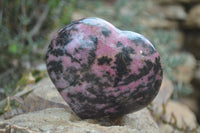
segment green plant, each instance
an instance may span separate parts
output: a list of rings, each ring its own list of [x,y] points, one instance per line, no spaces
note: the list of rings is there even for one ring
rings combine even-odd
[[[0,82],[0,86],[5,89],[9,91],[16,87],[16,82],[26,70],[23,68],[27,64],[31,64],[28,66],[32,66],[32,64],[38,64],[34,62],[43,62],[44,56],[44,50],[48,41],[47,37],[50,31],[60,26],[68,24],[71,20],[71,16],[74,10],[76,4],[76,0],[54,0],[50,1],[46,0],[34,0],[36,1],[28,0],[2,0],[0,3],[0,11],[1,15],[0,22],[0,38],[1,42],[0,47],[0,80],[3,82]],[[17,73],[11,73],[14,75],[10,76],[10,71],[14,69],[18,69]],[[15,84],[10,84],[10,82],[14,82]],[[14,76],[18,74],[20,76]]]

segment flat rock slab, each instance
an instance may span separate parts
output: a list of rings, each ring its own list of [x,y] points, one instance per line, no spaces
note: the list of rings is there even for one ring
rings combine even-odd
[[[21,133],[32,132],[50,132],[81,133],[141,133],[139,132],[146,133],[159,133],[159,129],[158,126],[153,119],[149,112],[146,108],[134,113],[127,114],[121,119],[122,123],[120,124],[114,124],[111,122],[110,124],[105,124],[101,121],[88,119],[86,120],[82,120],[76,116],[66,103],[64,101],[55,88],[49,78],[44,78],[40,83],[35,86],[37,88],[33,92],[29,94],[27,98],[24,100],[24,104],[20,108],[26,113],[12,117],[8,118],[10,119],[0,121],[0,132],[17,132]],[[104,127],[103,125],[108,125]],[[104,121],[109,122],[110,121]]]
[[[8,120],[1,122],[0,121],[1,128],[3,124],[4,125],[5,131],[13,130],[14,133],[14,131],[21,132],[57,132],[78,133],[116,133],[120,131],[120,132],[129,133],[138,133],[138,130],[133,128],[129,128],[126,126],[113,126],[107,127],[101,126],[97,124],[88,123],[87,121],[78,121],[68,112],[65,109],[61,108],[50,108],[41,111],[20,115]]]
[[[138,112],[134,113],[124,116],[123,121],[124,119],[124,125],[122,126],[115,125],[111,126],[102,126],[95,122],[91,120],[83,120],[77,119],[77,117],[72,114],[65,109],[61,108],[49,108],[44,110],[43,110],[20,115],[16,116],[11,119],[3,121],[0,122],[0,132],[10,132],[8,131],[17,132],[52,132],[79,133],[141,133],[139,132],[146,133],[159,133],[158,128],[158,127],[153,120],[150,115],[147,109],[144,109]],[[90,123],[93,122],[95,123]]]

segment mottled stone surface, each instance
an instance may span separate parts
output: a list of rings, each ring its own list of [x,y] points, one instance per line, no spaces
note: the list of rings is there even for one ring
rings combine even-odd
[[[75,21],[63,28],[55,35],[49,46],[46,59],[47,69],[51,79],[62,96],[76,114],[81,118],[97,118],[105,116],[116,117],[141,109],[150,103],[157,94],[162,81],[162,69],[159,54],[149,40],[148,40],[143,36],[137,33],[128,31],[121,31],[103,19],[97,18],[88,18],[77,21]]]

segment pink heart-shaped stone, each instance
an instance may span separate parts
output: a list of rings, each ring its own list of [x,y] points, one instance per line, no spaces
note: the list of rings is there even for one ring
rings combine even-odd
[[[98,18],[87,18],[75,21],[61,29],[54,37],[49,46],[46,58],[47,69],[50,77],[63,98],[70,106],[75,113],[82,119],[89,118],[99,118],[104,116],[117,117],[143,108],[151,102],[158,93],[162,80],[162,69],[159,54],[149,40],[148,40],[143,36],[137,33],[129,31],[121,31],[105,20]]]

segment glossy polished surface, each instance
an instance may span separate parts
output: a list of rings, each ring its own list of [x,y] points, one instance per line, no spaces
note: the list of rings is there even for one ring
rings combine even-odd
[[[137,33],[129,31],[121,31],[105,20],[98,18],[86,18],[78,21],[75,21],[63,28],[55,35],[49,46],[46,58],[47,69],[51,79],[62,96],[76,114],[81,118],[97,118],[105,116],[116,117],[141,109],[148,105],[158,93],[162,80],[162,69],[159,54],[151,43],[143,36]]]

